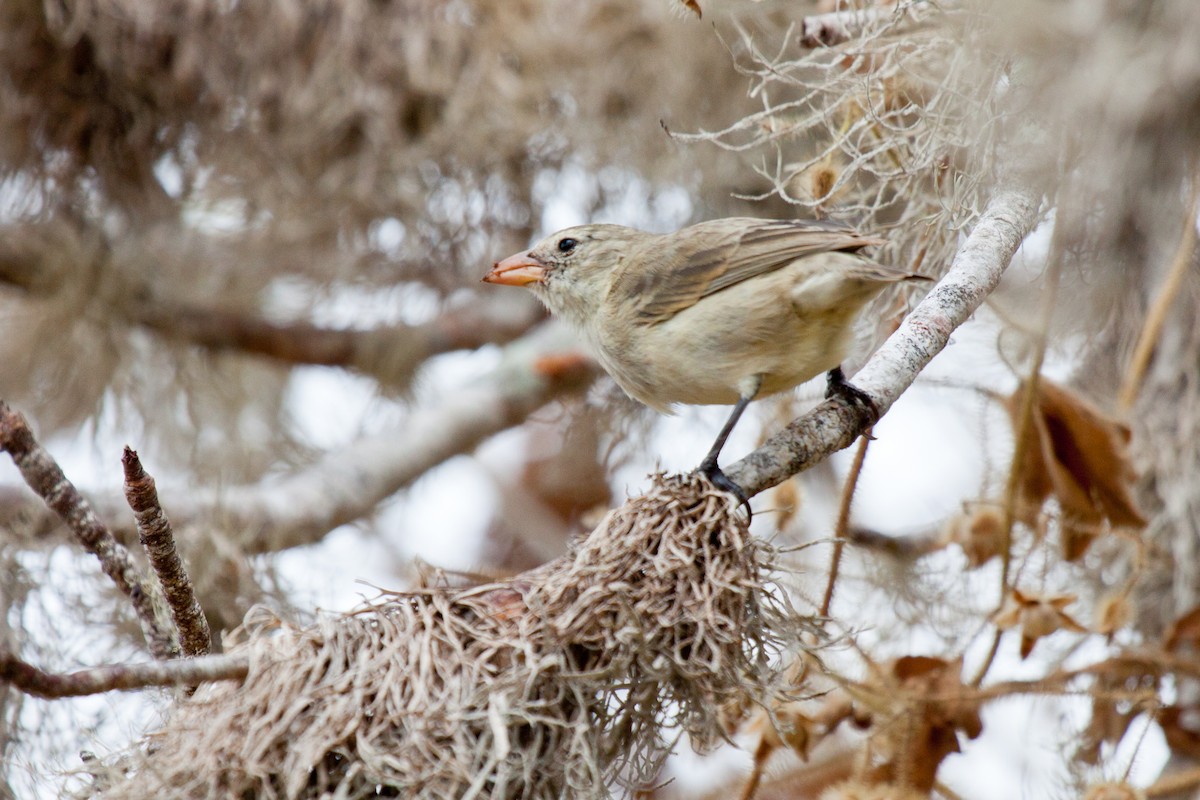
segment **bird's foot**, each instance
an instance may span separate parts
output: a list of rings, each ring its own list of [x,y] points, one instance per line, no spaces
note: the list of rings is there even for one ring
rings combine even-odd
[[[870,415],[870,427],[879,421],[880,415],[878,408],[874,400],[866,393],[851,383],[847,381],[841,368],[837,367],[827,372],[827,381],[826,398],[840,396],[853,405],[857,405],[866,409]]]
[[[753,516],[748,497],[743,489],[722,471],[715,460],[705,459],[696,470],[704,475],[718,488],[734,495],[745,509],[747,514],[747,524],[751,521]]]

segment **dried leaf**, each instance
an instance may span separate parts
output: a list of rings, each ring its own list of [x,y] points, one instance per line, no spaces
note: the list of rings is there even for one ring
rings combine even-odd
[[[900,783],[911,788],[927,792],[933,788],[938,768],[947,755],[961,751],[958,736],[962,733],[973,739],[982,732],[982,720],[979,713],[979,703],[972,692],[963,685],[961,677],[962,662],[926,656],[906,656],[893,661],[880,689],[881,696],[893,699],[895,705],[887,722],[874,732],[872,746],[889,758],[869,773],[871,783],[885,785]]]
[[[813,744],[821,738],[818,724],[801,710],[801,704],[797,702],[786,703],[775,711],[775,718],[779,723],[778,729],[772,721],[771,716],[765,709],[758,708],[740,728],[738,732],[758,737],[760,751],[764,746],[770,752],[786,746],[803,760],[807,760],[809,750]]]
[[[1191,760],[1200,759],[1200,708],[1193,706],[1184,707],[1178,706],[1168,706],[1161,711],[1157,719],[1172,752]]]
[[[978,506],[968,514],[958,514],[946,524],[946,539],[960,546],[967,558],[971,568],[977,568],[1003,552],[1005,535],[1003,515],[999,508],[991,504]]]
[[[1146,796],[1145,792],[1122,781],[1121,783],[1108,783],[1092,785],[1085,791],[1084,800],[1145,800]]]
[[[1076,596],[1071,594],[1051,595],[1036,595],[1023,593],[1014,588],[1008,598],[1007,607],[996,616],[994,622],[1001,631],[1019,627],[1021,634],[1021,657],[1026,659],[1039,639],[1062,629],[1077,632],[1088,632],[1085,628],[1064,612],[1064,608],[1076,600]]]
[[[727,734],[741,733],[754,738],[757,742],[757,750],[762,758],[767,757],[776,750],[786,746],[801,758],[806,761],[810,747],[822,737],[825,727],[801,710],[805,705],[800,701],[790,701],[774,704],[773,714],[759,705],[747,706],[748,698],[741,698],[722,707],[719,713],[721,725]],[[798,687],[803,683],[808,670],[807,659],[799,658],[787,669],[787,684]]]
[[[1166,634],[1164,646],[1167,651],[1177,651],[1181,645],[1187,645],[1194,650],[1200,650],[1200,606],[1178,617],[1171,625]]]
[[[1122,591],[1106,595],[1099,600],[1096,611],[1095,631],[1110,637],[1113,633],[1129,624],[1133,616],[1133,605],[1127,591]]]
[[[1116,526],[1141,528],[1147,525],[1133,498],[1131,487],[1137,475],[1128,459],[1129,427],[1104,414],[1084,398],[1044,378],[1039,378],[1032,422],[1033,441],[1020,468],[1020,508],[1037,510],[1053,495],[1063,510],[1064,524],[1063,546],[1065,559],[1074,560],[1083,555],[1106,523]],[[1007,406],[1016,429],[1027,385],[1023,385],[1008,399]]]
[[[863,780],[854,779],[830,785],[819,795],[819,800],[927,800],[928,794],[911,788],[883,783],[874,783]]]
[[[697,0],[680,0],[680,3],[687,9],[696,15],[698,19],[702,18],[702,10]]]

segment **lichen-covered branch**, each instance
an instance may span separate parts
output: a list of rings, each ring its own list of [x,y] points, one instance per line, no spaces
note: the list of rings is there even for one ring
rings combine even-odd
[[[23,416],[0,400],[0,446],[10,454],[28,484],[65,523],[81,544],[98,558],[103,570],[129,599],[140,621],[148,646],[157,659],[178,657],[180,645],[173,629],[159,614],[159,609],[165,609],[165,600],[154,582],[146,580],[134,564],[128,550],[115,539],[88,502],[66,476],[50,454],[38,443]]]
[[[135,515],[140,540],[164,593],[185,654],[189,656],[206,655],[211,649],[211,631],[186,570],[176,548],[174,535],[169,521],[159,502],[154,480],[144,469],[136,452],[125,446],[122,460],[125,476],[124,490],[128,502]]]
[[[97,694],[114,690],[127,691],[152,687],[189,686],[205,681],[240,680],[247,675],[250,660],[244,655],[213,655],[196,658],[133,664],[122,664],[97,667],[64,674],[46,672],[6,652],[0,652],[0,683],[6,683],[28,694],[47,699],[57,699]]]
[[[1038,219],[1040,195],[1027,187],[1008,187],[997,192],[954,257],[950,270],[852,379],[855,385],[872,397],[881,413],[885,413],[925,366],[946,346],[954,330],[968,319],[998,283],[1005,268]],[[727,475],[751,496],[777,484],[852,443],[872,423],[866,410],[835,397],[798,419],[746,457],[725,469]]]

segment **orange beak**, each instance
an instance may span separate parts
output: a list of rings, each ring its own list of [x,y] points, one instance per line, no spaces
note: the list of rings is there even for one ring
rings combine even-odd
[[[543,281],[546,274],[545,268],[531,257],[527,252],[514,255],[494,264],[493,269],[482,278],[483,282],[514,286],[524,286],[528,284]]]

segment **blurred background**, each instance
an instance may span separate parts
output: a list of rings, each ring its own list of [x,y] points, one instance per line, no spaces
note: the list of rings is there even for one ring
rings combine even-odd
[[[605,511],[643,487],[652,470],[691,470],[708,448],[728,409],[686,409],[661,417],[628,400],[593,366],[573,362],[582,346],[524,292],[479,284],[491,263],[564,226],[598,220],[662,232],[718,216],[833,219],[888,238],[877,260],[937,277],[998,189],[1016,183],[1047,196],[1044,218],[996,294],[874,431],[853,509],[854,538],[831,612],[831,627],[852,643],[830,654],[831,669],[860,677],[899,655],[934,655],[996,680],[1035,680],[1159,642],[1197,598],[1198,408],[1194,182],[1200,123],[1200,8],[1189,0],[1016,2],[643,2],[290,0],[273,3],[0,0],[0,397],[19,410],[122,541],[137,542],[121,492],[120,447],[129,443],[152,474],[217,640],[259,603],[299,622],[351,608],[378,590],[503,578],[559,555]],[[1001,692],[983,708],[982,731],[940,765],[938,791],[947,798],[1079,797],[1089,785],[1147,784],[1200,767],[1191,729],[1162,710],[1197,708],[1186,676],[1154,673],[1151,687],[1137,678]],[[0,468],[0,646],[49,671],[146,658],[127,605],[7,461]],[[1069,511],[1056,496],[1019,519],[1005,553],[971,527],[1010,487],[1013,390],[1037,369],[1131,432],[1128,485],[1149,525],[1138,532],[1095,519],[1082,553],[1065,547]],[[152,728],[167,700],[154,692],[45,702],[3,690],[0,796],[39,797],[71,786],[81,750],[107,757]],[[787,587],[802,611],[819,606],[848,458],[844,453],[754,500],[754,531],[796,551]],[[840,730],[771,762],[757,797],[808,797],[849,774],[867,734]],[[699,757],[682,744],[651,797],[736,796],[750,769],[754,732],[740,732],[742,747]],[[1039,597],[1071,596],[1070,620],[1023,659],[998,606],[1013,587]],[[731,462],[819,401],[823,384],[757,403],[724,453]],[[906,313],[908,298],[884,296],[864,319],[854,369]],[[833,778],[814,778],[821,763],[841,765]]]

